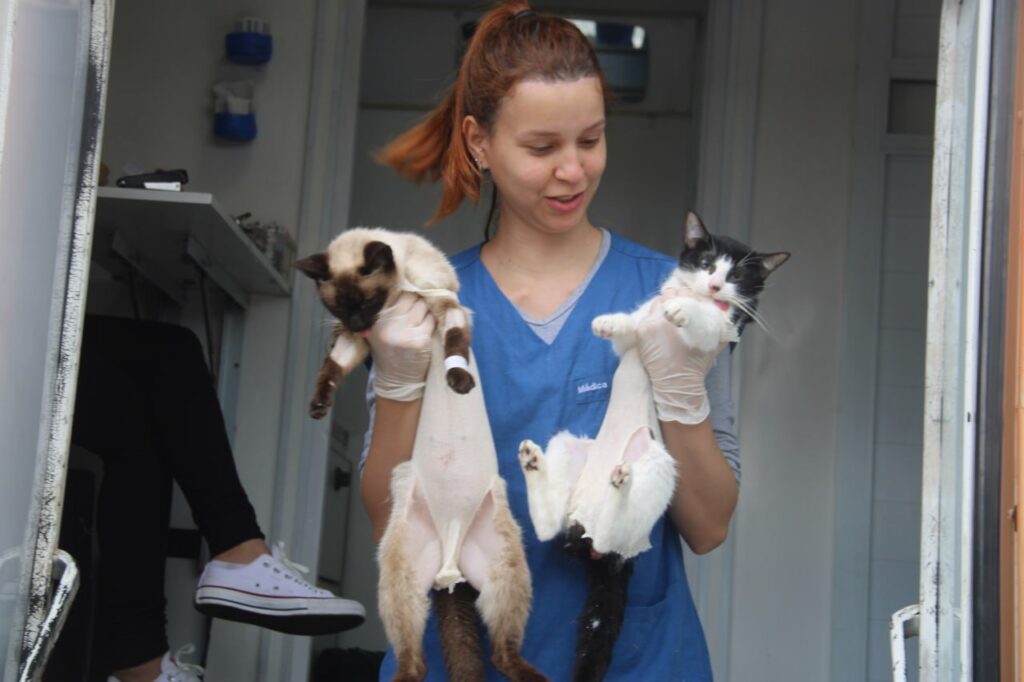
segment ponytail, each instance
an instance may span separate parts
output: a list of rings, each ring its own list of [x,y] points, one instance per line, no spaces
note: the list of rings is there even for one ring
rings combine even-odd
[[[376,159],[403,177],[417,183],[442,181],[441,202],[428,226],[454,213],[465,199],[478,203],[483,175],[474,162],[462,131],[462,121],[471,114],[485,130],[491,130],[501,100],[516,82],[530,77],[556,81],[598,76],[606,93],[605,81],[592,46],[574,25],[562,18],[535,15],[525,0],[505,0],[482,17],[468,45],[455,81],[440,104],[421,122],[392,141],[376,154]]]

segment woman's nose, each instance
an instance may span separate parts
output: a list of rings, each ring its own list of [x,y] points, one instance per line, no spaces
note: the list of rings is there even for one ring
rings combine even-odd
[[[555,170],[555,175],[556,179],[572,184],[577,182],[583,177],[583,167],[577,155],[573,154],[567,156],[560,160]]]

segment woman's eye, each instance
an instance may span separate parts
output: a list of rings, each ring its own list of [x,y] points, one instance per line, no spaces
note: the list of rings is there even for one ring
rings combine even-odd
[[[585,147],[592,147],[597,145],[601,138],[588,138],[580,141],[580,144]]]
[[[530,151],[536,154],[543,154],[548,152],[552,149],[552,145],[538,145],[534,146],[529,146]]]

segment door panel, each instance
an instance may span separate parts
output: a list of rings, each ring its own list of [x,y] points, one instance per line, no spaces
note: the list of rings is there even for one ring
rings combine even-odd
[[[108,0],[17,0],[17,19],[0,38],[0,53],[11,57],[3,62],[0,84],[10,86],[0,104],[3,141],[0,159],[0,228],[5,248],[0,251],[0,377],[0,497],[5,503],[0,525],[0,648],[5,656],[2,681],[38,673],[45,661],[46,646],[36,647],[41,631],[56,637],[61,618],[46,619],[52,596],[53,565],[64,479],[90,243],[98,135],[101,120],[111,4]],[[32,669],[19,671],[35,646]],[[64,583],[62,595],[66,600],[69,584]],[[74,568],[63,575],[70,580]]]

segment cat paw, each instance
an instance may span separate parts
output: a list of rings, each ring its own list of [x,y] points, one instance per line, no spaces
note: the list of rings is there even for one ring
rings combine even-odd
[[[666,318],[674,325],[678,327],[684,326],[688,323],[689,319],[685,304],[678,298],[674,298],[667,301],[663,304],[664,314]]]
[[[452,368],[447,371],[446,376],[448,386],[458,394],[466,394],[475,387],[475,382],[472,376],[467,370],[460,368]]]
[[[612,339],[626,335],[632,331],[632,320],[628,315],[620,313],[614,313],[598,316],[592,322],[592,331],[597,336],[606,339]]]
[[[610,479],[611,485],[615,488],[620,490],[624,487],[628,485],[631,479],[631,466],[627,463],[623,463],[616,466],[612,471]]]
[[[320,419],[327,415],[330,410],[331,402],[328,400],[321,400],[315,399],[310,403],[309,410],[310,416],[314,419]]]
[[[530,440],[525,440],[521,442],[518,455],[521,466],[524,472],[538,471],[541,468],[543,455],[541,450],[537,444]]]

